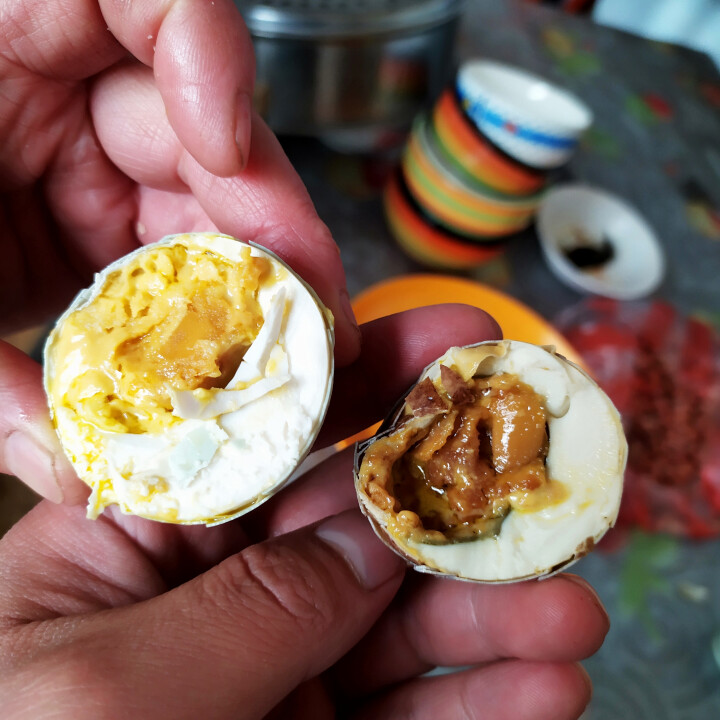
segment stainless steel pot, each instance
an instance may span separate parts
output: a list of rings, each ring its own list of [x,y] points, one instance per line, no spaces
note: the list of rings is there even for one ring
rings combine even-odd
[[[462,0],[265,0],[258,2],[235,0],[243,15],[253,38],[257,63],[256,106],[276,133],[314,135],[344,149],[367,149],[392,142],[393,135],[406,130],[414,116],[437,95],[451,76],[454,68],[454,42]]]

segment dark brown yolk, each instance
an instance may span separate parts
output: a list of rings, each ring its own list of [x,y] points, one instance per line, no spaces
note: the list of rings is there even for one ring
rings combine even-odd
[[[424,529],[440,532],[447,538],[462,539],[484,534],[496,534],[510,506],[510,494],[534,491],[546,481],[544,463],[547,446],[546,415],[542,399],[527,385],[506,377],[494,387],[486,380],[473,382],[474,401],[453,410],[434,424],[429,434],[406,452],[394,468],[394,494],[402,507],[417,514]]]
[[[409,423],[369,448],[363,462],[369,493],[376,503],[393,513],[391,531],[408,534],[427,543],[467,540],[480,536],[496,535],[510,508],[527,506],[534,510],[562,499],[562,484],[554,482],[551,493],[545,467],[548,448],[547,415],[542,397],[515,376],[502,374],[486,378],[471,379],[467,384],[471,392],[464,394],[463,403],[454,403],[446,394],[447,412],[438,414],[429,425],[418,431]]]

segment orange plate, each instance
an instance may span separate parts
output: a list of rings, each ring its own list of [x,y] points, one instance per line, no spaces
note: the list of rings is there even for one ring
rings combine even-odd
[[[353,308],[359,323],[368,322],[381,317],[413,308],[446,303],[461,303],[479,307],[492,315],[501,326],[505,338],[528,342],[541,345],[554,345],[557,351],[573,362],[584,367],[581,357],[556,329],[530,308],[507,295],[485,285],[471,280],[439,274],[419,274],[396,277],[376,284],[360,293],[353,301]]]

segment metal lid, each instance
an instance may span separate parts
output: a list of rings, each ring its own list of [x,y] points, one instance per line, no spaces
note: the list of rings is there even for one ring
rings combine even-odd
[[[354,37],[399,32],[416,31],[442,24],[458,16],[465,0],[264,0],[260,2],[249,0],[235,0],[251,33],[255,36],[274,38],[314,39],[340,37]]]

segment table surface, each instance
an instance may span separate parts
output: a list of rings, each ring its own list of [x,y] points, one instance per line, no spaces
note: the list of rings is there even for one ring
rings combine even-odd
[[[520,66],[567,87],[586,101],[595,114],[595,124],[561,179],[587,183],[614,192],[636,206],[658,233],[668,261],[668,273],[656,296],[672,303],[681,312],[720,321],[720,79],[711,60],[698,53],[638,38],[536,5],[497,0],[469,3],[459,31],[458,58],[488,57]],[[595,683],[595,695],[586,717],[593,719],[703,720],[720,717],[720,541],[695,542],[637,532],[627,535],[615,550],[598,551],[574,567],[592,582],[610,611],[613,625],[602,651],[585,663]],[[340,156],[313,141],[285,139],[286,148],[341,249],[351,295],[391,276],[428,271],[404,255],[393,243],[383,219],[379,188],[386,168],[381,161]],[[560,284],[544,265],[533,229],[512,240],[503,258],[468,274],[525,302],[549,320],[583,300],[580,295]]]

